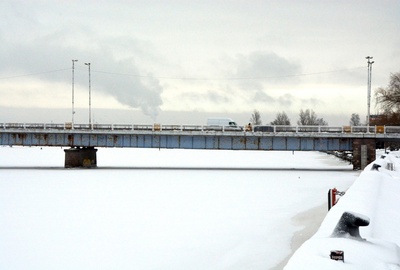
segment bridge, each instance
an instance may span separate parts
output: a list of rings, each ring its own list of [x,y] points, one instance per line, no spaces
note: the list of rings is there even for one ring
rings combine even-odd
[[[353,169],[362,169],[375,159],[376,145],[382,146],[390,142],[400,142],[400,126],[343,126],[339,127],[319,126],[265,126],[243,127],[228,127],[193,125],[163,125],[159,124],[147,125],[105,124],[78,124],[66,123],[62,124],[46,123],[2,123],[0,127],[0,145],[7,146],[46,146],[69,147],[65,152],[65,167],[97,167],[96,153],[98,148],[105,147],[132,148],[162,148],[195,149],[253,150],[322,151],[353,151]]]

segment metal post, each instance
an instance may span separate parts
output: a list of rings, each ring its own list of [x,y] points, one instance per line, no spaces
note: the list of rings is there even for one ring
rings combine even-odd
[[[86,63],[84,64],[88,66],[89,76],[89,124],[90,128],[92,128],[91,111],[91,72],[90,67],[91,63]]]
[[[74,120],[74,113],[75,115],[74,106],[74,66],[75,62],[79,61],[77,60],[72,60],[72,128],[73,130]]]
[[[374,57],[368,56],[365,58],[367,59],[368,67],[368,77],[367,94],[367,107],[368,105],[367,120],[368,131],[369,133],[370,117],[370,108],[371,90],[371,82],[372,68],[372,64],[375,62],[370,60]]]

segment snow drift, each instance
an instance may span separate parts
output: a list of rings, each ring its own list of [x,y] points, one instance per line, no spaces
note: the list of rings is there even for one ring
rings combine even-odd
[[[393,152],[389,154],[383,154],[365,168],[359,177],[335,206],[331,208],[316,234],[303,244],[293,255],[284,270],[298,269],[400,269],[400,235],[397,230],[400,226],[400,214],[397,207],[400,203],[400,152]],[[350,212],[361,217],[368,222],[359,228],[360,238],[347,234],[338,235],[332,234],[344,212]],[[336,249],[344,252],[343,261],[330,259],[330,253]]]

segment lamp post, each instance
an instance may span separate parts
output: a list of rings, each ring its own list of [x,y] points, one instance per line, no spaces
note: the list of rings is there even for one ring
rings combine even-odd
[[[74,66],[75,62],[79,61],[77,60],[72,60],[72,128],[73,130],[74,122],[74,113],[75,115],[74,106]]]
[[[367,126],[369,126],[370,122],[370,108],[371,90],[371,82],[372,68],[372,64],[375,62],[370,60],[374,58],[370,56],[367,56],[366,59],[367,59],[368,67],[368,78],[367,101],[368,110],[367,115]]]
[[[91,72],[90,67],[91,63],[86,63],[84,64],[88,66],[89,76],[89,124],[90,128],[92,128],[91,111]]]

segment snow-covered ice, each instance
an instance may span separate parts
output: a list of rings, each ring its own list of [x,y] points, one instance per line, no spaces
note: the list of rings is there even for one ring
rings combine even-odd
[[[291,152],[140,149],[99,149],[97,156],[99,169],[63,169],[64,151],[58,148],[0,147],[0,269],[238,269],[282,269],[284,260],[291,254],[292,239],[296,232],[303,232],[305,225],[312,223],[317,228],[325,213],[320,208],[327,208],[327,193],[329,188],[348,189],[361,172],[351,171],[351,165],[327,154],[315,152]],[[319,215],[309,213],[310,209],[320,209]],[[257,168],[257,170],[228,170],[238,168]],[[305,170],[292,170],[296,168],[320,169],[319,171]],[[172,171],[162,168],[175,167]],[[196,170],[195,168],[215,168]]]

